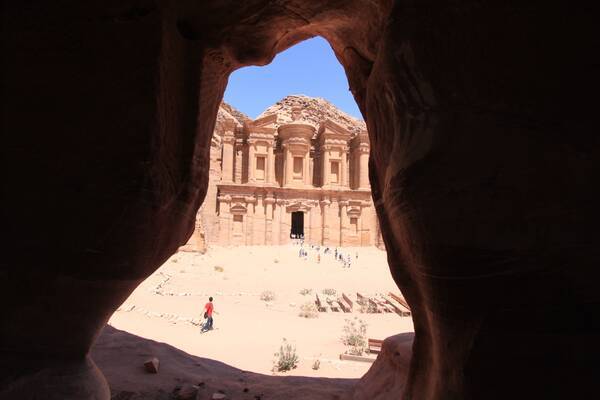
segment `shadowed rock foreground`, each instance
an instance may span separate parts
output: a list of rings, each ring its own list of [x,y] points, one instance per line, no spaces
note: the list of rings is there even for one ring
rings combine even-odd
[[[415,335],[409,371],[391,371],[386,398],[427,399],[585,398],[596,390],[600,293],[597,289],[600,255],[597,244],[599,161],[596,96],[600,91],[594,53],[598,47],[598,5],[585,9],[566,1],[529,3],[464,1],[283,1],[65,1],[59,3],[4,1],[2,26],[3,242],[0,342],[0,398],[32,399],[42,393],[46,399],[109,399],[109,387],[88,353],[111,314],[133,289],[189,238],[207,187],[210,139],[229,73],[242,66],[267,64],[276,53],[312,35],[327,38],[346,72],[351,90],[365,118],[370,138],[370,183],[393,277],[413,310]]]

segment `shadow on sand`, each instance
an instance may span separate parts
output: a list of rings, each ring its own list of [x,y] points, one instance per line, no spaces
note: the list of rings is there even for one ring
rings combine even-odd
[[[107,325],[98,339],[91,352],[92,357],[105,376],[110,386],[113,400],[164,399],[175,399],[178,388],[188,384],[200,385],[197,399],[211,399],[214,392],[220,391],[226,394],[228,400],[239,399],[257,400],[332,399],[349,399],[358,379],[341,379],[292,376],[273,376],[244,371],[215,360],[194,356],[167,344],[143,338]],[[147,373],[143,367],[144,360],[155,356],[161,361],[158,374]]]

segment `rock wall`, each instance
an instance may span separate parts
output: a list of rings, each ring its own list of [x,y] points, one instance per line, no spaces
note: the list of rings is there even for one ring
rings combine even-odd
[[[122,1],[65,1],[56,3],[6,1],[3,5],[2,52],[3,207],[2,320],[0,327],[0,398],[33,398],[43,392],[46,399],[109,399],[107,384],[87,353],[108,318],[132,290],[189,238],[207,187],[210,141],[228,74],[244,65],[268,63],[276,53],[313,34],[326,37],[345,69],[352,91],[367,122],[371,142],[370,179],[392,274],[414,311],[415,335],[409,371],[391,373],[389,399],[585,398],[594,388],[598,344],[598,212],[599,150],[593,96],[599,89],[594,52],[598,47],[598,9],[578,7],[566,1],[517,3],[488,1],[312,1],[182,2]]]

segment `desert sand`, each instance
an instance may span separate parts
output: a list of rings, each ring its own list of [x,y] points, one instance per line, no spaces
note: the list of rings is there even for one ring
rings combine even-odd
[[[338,294],[347,293],[353,298],[357,292],[366,295],[399,291],[389,272],[385,252],[376,248],[340,248],[345,257],[351,255],[351,266],[346,268],[330,254],[320,253],[321,261],[317,264],[317,250],[305,245],[309,257],[299,257],[299,245],[269,247],[211,247],[207,253],[178,252],[141,284],[113,315],[109,322],[112,328],[122,331],[120,338],[126,333],[170,345],[190,355],[216,360],[243,371],[262,374],[333,378],[360,378],[371,367],[370,363],[340,360],[339,355],[348,349],[340,339],[347,319],[359,318],[367,323],[367,337],[382,339],[398,333],[413,331],[412,319],[393,313],[372,314],[359,312],[356,305],[352,313],[334,312],[319,312],[317,318],[308,319],[299,316],[300,305],[315,301],[315,292],[323,299],[322,289],[335,289]],[[274,353],[278,351],[284,337],[295,346],[299,357],[298,367],[287,373],[273,372]],[[214,330],[200,334],[203,307],[209,296],[214,296]],[[263,291],[272,291],[275,297],[272,301],[260,300]],[[110,347],[108,334],[104,334],[99,342],[105,349]],[[320,360],[320,368],[316,370],[312,368],[316,359]],[[311,294],[301,295],[302,289],[311,289]]]

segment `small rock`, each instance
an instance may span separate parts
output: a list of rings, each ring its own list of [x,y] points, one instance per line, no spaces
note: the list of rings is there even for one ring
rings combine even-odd
[[[245,393],[246,393],[250,390],[248,388],[244,388],[243,391]]]
[[[181,400],[192,400],[196,399],[197,394],[198,390],[198,386],[193,385],[189,384],[186,384],[178,391],[176,399]]]
[[[159,366],[159,362],[158,358],[154,357],[144,362],[144,366],[147,372],[152,373],[158,373]]]
[[[223,393],[213,393],[212,398],[212,400],[223,400],[227,399],[227,396]]]

